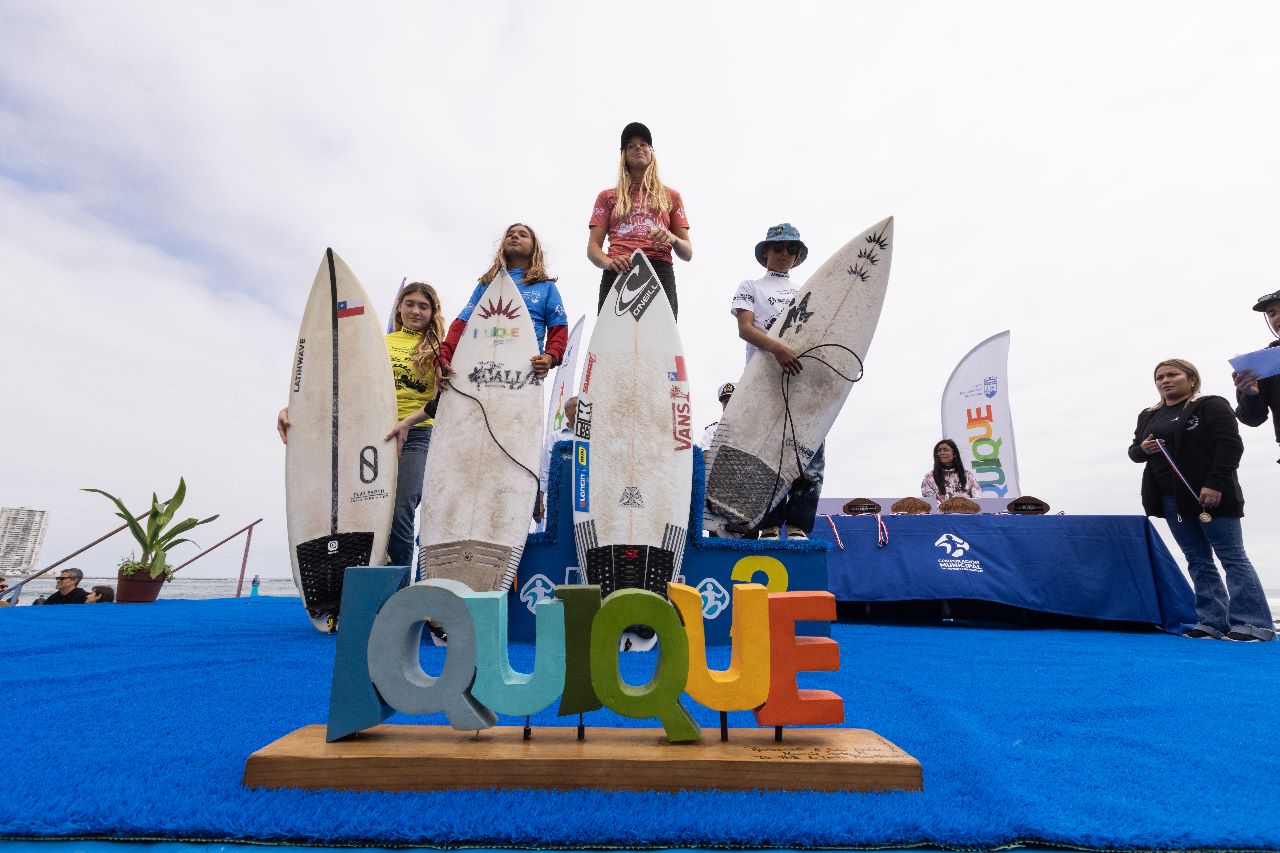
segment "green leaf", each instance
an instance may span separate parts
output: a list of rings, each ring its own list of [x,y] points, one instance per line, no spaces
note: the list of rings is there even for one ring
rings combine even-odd
[[[137,523],[132,514],[120,499],[102,490],[94,488],[86,488],[82,491],[98,493],[113,501],[120,511],[117,515],[125,521],[135,539],[138,543],[143,552],[143,559],[145,559],[149,546],[149,540],[143,528]]]
[[[161,576],[166,570],[166,552],[163,550],[158,550],[155,558],[149,568],[150,575],[153,579]]]
[[[148,542],[154,542],[158,533],[162,526],[159,522],[163,508],[158,504],[158,496],[153,492],[152,497],[151,508],[146,518]]]
[[[202,520],[197,520],[193,518],[186,519],[176,525],[163,536],[157,545],[166,549],[172,548],[174,538],[200,525],[205,524],[219,517],[216,515]]]

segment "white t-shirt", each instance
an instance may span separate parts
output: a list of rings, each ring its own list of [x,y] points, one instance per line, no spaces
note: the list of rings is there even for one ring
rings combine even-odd
[[[767,333],[777,318],[793,301],[798,289],[786,273],[768,271],[761,278],[744,281],[739,285],[731,301],[730,311],[735,317],[740,311],[747,310],[753,312],[753,327]],[[746,363],[750,361],[758,348],[747,341],[746,346]]]
[[[699,442],[699,446],[704,452],[708,451],[714,438],[719,421],[717,421],[707,426]]]

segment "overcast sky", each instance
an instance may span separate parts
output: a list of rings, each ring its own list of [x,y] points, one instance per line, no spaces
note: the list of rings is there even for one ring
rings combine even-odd
[[[1271,338],[1251,303],[1280,285],[1280,187],[1275,82],[1280,79],[1280,13],[1273,4],[1107,3],[534,4],[78,3],[0,1],[0,254],[4,309],[0,348],[7,405],[0,420],[0,504],[51,510],[42,566],[116,525],[106,500],[77,489],[100,486],[139,506],[187,477],[192,513],[223,515],[195,537],[205,546],[260,516],[249,572],[288,577],[282,448],[274,431],[302,309],[325,246],[332,246],[362,279],[384,319],[402,277],[435,283],[452,320],[511,221],[529,222],[542,236],[572,319],[594,307],[599,273],[586,259],[587,222],[596,193],[615,181],[619,129],[636,119],[650,126],[664,180],[685,196],[695,257],[675,268],[698,427],[718,418],[715,387],[740,375],[743,351],[727,306],[737,282],[760,274],[751,251],[771,223],[796,224],[811,251],[801,279],[857,232],[893,213],[897,238],[887,299],[865,372],[828,439],[827,496],[913,494],[930,462],[943,386],[955,362],[983,337],[1012,330],[1010,388],[1023,489],[1070,513],[1138,514],[1140,469],[1125,457],[1138,410],[1156,400],[1151,370],[1162,357],[1185,356],[1202,367],[1207,393],[1231,394],[1227,356],[1262,347]],[[1280,453],[1269,425],[1245,432],[1246,545],[1268,588],[1280,588]],[[89,575],[109,574],[129,544],[122,538],[76,561]],[[189,569],[191,575],[234,576],[241,546],[233,544]]]

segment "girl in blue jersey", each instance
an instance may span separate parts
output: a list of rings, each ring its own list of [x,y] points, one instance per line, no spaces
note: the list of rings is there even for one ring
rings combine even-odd
[[[539,378],[545,377],[551,368],[560,364],[567,345],[568,333],[567,315],[555,279],[547,275],[543,249],[533,229],[521,223],[516,223],[507,228],[490,267],[480,278],[467,304],[450,326],[448,334],[441,348],[441,376],[447,378],[452,373],[449,363],[473,310],[489,285],[503,268],[507,271],[523,298],[533,324],[540,354],[531,358],[532,369]]]

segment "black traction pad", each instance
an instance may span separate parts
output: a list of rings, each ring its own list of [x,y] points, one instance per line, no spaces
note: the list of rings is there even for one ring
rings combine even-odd
[[[337,614],[339,610],[344,572],[349,567],[370,565],[374,534],[370,532],[348,532],[328,535],[299,544],[296,549],[304,606],[313,618],[326,613]]]
[[[602,598],[619,589],[638,588],[645,589],[667,598],[667,585],[672,579],[674,571],[674,555],[672,551],[654,546],[634,545],[615,545],[591,548],[587,551],[586,562],[587,584],[600,585]]]

